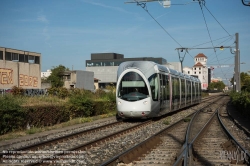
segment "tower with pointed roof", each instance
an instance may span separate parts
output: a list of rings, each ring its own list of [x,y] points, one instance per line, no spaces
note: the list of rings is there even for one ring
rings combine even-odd
[[[204,66],[206,66],[207,60],[207,56],[206,56],[202,53],[200,53],[194,57],[194,62],[195,64],[200,63]]]

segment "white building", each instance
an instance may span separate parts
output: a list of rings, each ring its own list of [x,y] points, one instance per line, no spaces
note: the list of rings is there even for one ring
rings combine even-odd
[[[176,70],[180,72],[182,72],[181,69],[181,63],[179,62],[168,62],[165,66],[172,69]]]
[[[189,67],[184,67],[183,69],[183,73],[190,75],[193,75],[193,69]]]
[[[186,74],[196,76],[200,79],[201,83],[201,88],[204,90],[206,90],[208,86],[208,74],[207,61],[207,57],[202,53],[200,53],[194,57],[194,60],[195,64],[192,68],[186,67],[183,68],[183,72]]]
[[[52,72],[50,71],[52,70],[47,70],[47,72],[41,72],[41,78],[46,78],[50,76]]]

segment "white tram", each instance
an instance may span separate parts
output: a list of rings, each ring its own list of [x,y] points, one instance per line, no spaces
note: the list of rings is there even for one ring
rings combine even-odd
[[[199,79],[179,72],[177,71],[155,63],[150,61],[130,61],[121,63],[118,69],[117,76],[116,99],[117,108],[118,112],[118,116],[125,119],[128,118],[148,118],[157,117],[167,113],[173,111],[192,105],[199,103],[201,100],[201,83]]]

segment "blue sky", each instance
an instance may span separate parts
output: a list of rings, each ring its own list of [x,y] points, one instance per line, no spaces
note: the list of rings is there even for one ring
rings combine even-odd
[[[180,47],[191,48],[195,46],[202,48],[224,46],[235,46],[235,33],[239,33],[239,45],[241,56],[241,62],[247,63],[241,65],[241,71],[246,72],[250,70],[250,7],[244,6],[240,0],[207,0],[201,11],[199,3],[195,3],[191,0],[171,0],[172,4],[170,8],[164,8],[157,2],[153,2],[147,3],[147,10],[159,23],[162,27],[157,24],[144,9],[134,3],[128,4],[124,4],[125,0],[15,0],[1,0],[0,11],[1,11],[0,22],[0,46],[5,47],[42,53],[42,71],[45,71],[61,64],[71,69],[73,65],[74,70],[85,70],[85,60],[90,60],[91,53],[97,53],[112,52],[124,54],[125,58],[138,57],[163,57],[169,62],[179,62],[178,53],[175,49]],[[212,66],[228,64],[234,64],[234,54],[231,54],[230,49],[224,49],[223,51],[211,49],[192,49],[185,55],[184,66],[192,67],[194,63],[193,57],[200,53],[204,53],[208,58],[208,66]],[[214,77],[231,78],[233,74],[234,66],[224,68],[215,68],[214,73]],[[188,5],[177,5],[177,4],[187,4]],[[205,25],[204,17],[207,20]]]

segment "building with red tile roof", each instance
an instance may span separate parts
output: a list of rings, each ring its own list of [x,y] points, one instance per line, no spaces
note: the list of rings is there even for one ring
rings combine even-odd
[[[201,88],[204,90],[206,90],[208,86],[209,75],[208,73],[209,71],[207,67],[207,59],[209,58],[202,53],[198,53],[194,58],[194,63],[195,63],[193,67],[185,67],[183,68],[183,72],[186,74],[195,76],[199,78],[201,82]]]

